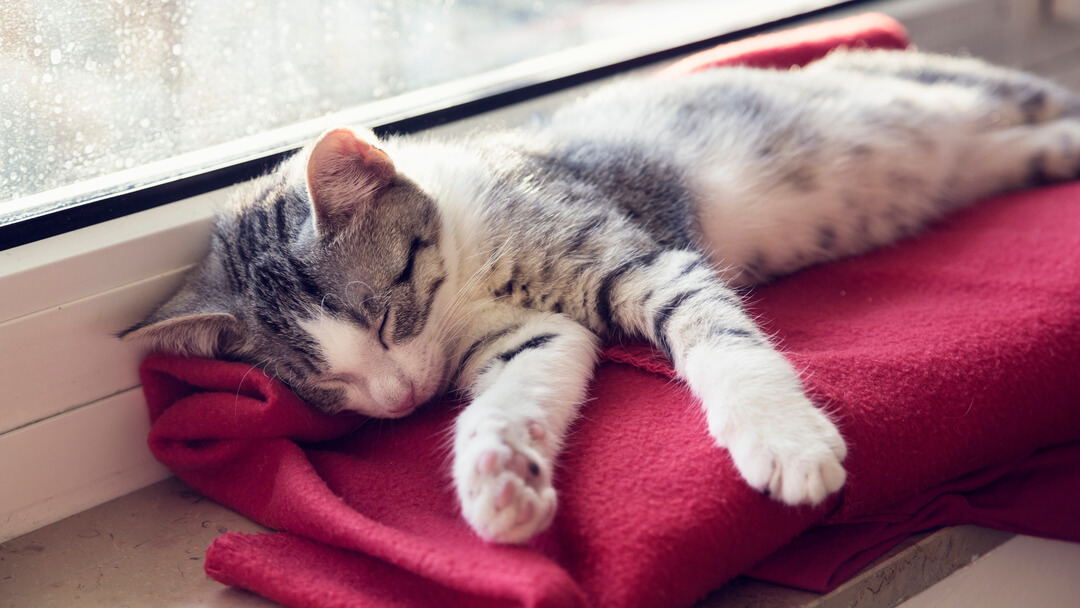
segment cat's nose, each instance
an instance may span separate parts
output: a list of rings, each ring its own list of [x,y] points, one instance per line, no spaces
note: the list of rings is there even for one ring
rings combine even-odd
[[[413,385],[410,383],[403,396],[399,399],[397,404],[390,409],[391,413],[405,413],[409,412],[417,406],[416,394]]]

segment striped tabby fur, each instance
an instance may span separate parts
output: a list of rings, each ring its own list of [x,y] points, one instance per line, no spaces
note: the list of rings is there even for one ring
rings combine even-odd
[[[582,400],[602,341],[618,335],[646,339],[662,349],[703,404],[710,432],[730,453],[747,483],[789,504],[818,503],[844,483],[845,445],[833,422],[806,398],[796,374],[742,308],[737,288],[893,241],[951,210],[994,192],[1075,177],[1080,169],[1080,101],[1075,95],[1033,76],[962,59],[903,52],[838,53],[801,70],[787,72],[724,68],[677,79],[620,82],[556,113],[542,125],[448,141],[420,137],[377,140],[370,132],[331,130],[275,171],[246,185],[235,206],[219,216],[209,254],[178,294],[125,334],[175,352],[245,361],[280,378],[310,403],[331,412],[346,409],[381,417],[401,417],[452,387],[472,400],[455,425],[453,474],[465,518],[482,537],[499,542],[523,542],[548,525],[554,514],[553,463]]]

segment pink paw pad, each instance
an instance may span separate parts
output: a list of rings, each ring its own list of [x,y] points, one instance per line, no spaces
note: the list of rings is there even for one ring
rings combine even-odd
[[[481,455],[477,462],[477,472],[481,474],[489,474],[495,471],[498,464],[498,453],[494,451],[487,451]]]
[[[539,422],[531,421],[526,425],[530,436],[534,440],[539,441],[544,439],[546,435],[546,430]]]
[[[527,419],[510,421],[496,416],[485,420],[465,436],[460,449],[471,456],[470,460],[458,461],[468,467],[455,472],[464,517],[485,540],[508,543],[523,542],[550,524],[556,508],[555,492],[551,484],[552,469],[545,458],[552,432],[541,422]]]
[[[518,512],[515,521],[515,525],[520,525],[533,519],[535,512],[533,504],[529,502],[525,502]]]
[[[514,498],[515,490],[514,484],[506,481],[496,496],[495,501],[495,508],[500,511],[510,505]]]
[[[508,470],[521,478],[535,477],[540,475],[541,470],[538,464],[519,452],[513,452],[509,459],[494,450],[490,450],[483,453],[476,462],[476,472],[482,475],[488,475],[497,474],[504,470]]]

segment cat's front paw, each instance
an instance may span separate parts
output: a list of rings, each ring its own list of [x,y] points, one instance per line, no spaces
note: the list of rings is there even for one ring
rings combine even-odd
[[[841,463],[846,456],[846,447],[843,439],[833,422],[807,399],[800,396],[801,402],[794,406],[783,407],[782,417],[764,416],[726,430],[723,439],[740,473],[751,486],[789,505],[816,505],[845,484],[846,473]]]
[[[463,515],[472,528],[485,540],[502,543],[523,543],[550,525],[556,510],[556,494],[551,482],[552,471],[550,461],[541,454],[547,433],[542,425],[535,421],[513,421],[500,417],[488,417],[458,429],[454,467],[454,477]]]

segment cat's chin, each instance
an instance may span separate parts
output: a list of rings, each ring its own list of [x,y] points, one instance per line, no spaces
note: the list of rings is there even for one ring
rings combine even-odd
[[[397,405],[384,407],[378,406],[374,407],[369,404],[348,404],[339,411],[343,413],[354,413],[380,419],[393,419],[402,418],[409,415],[419,407],[420,403],[411,401]]]
[[[416,405],[412,405],[398,409],[383,411],[380,415],[373,416],[375,417],[385,419],[396,419],[406,417],[415,411],[420,406]]]
[[[395,419],[407,416],[417,410],[420,406],[429,401],[435,396],[437,387],[436,381],[430,381],[419,387],[413,384],[406,393],[398,397],[396,401],[391,403],[381,403],[361,402],[351,403],[345,406],[343,410],[354,412],[381,419]]]
[[[390,410],[383,418],[394,419],[407,416],[431,401],[435,400],[446,391],[449,384],[449,363],[446,363],[438,376],[432,376],[425,381],[414,384],[415,390],[412,404],[402,404],[398,407]]]

